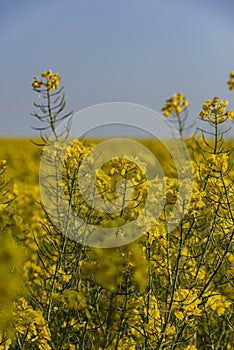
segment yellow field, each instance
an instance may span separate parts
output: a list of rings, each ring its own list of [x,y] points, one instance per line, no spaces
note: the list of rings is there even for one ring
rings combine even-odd
[[[232,142],[226,143],[222,154],[210,154],[200,150],[194,140],[187,141],[192,160],[194,176],[192,198],[180,225],[171,232],[167,231],[167,221],[174,207],[178,193],[178,180],[168,151],[159,143],[149,140],[142,140],[143,144],[155,154],[163,167],[167,189],[164,207],[158,221],[136,241],[124,246],[109,249],[84,246],[63,234],[53,223],[41,206],[41,200],[38,180],[40,159],[39,148],[26,139],[0,139],[0,160],[6,160],[7,168],[1,162],[0,247],[1,276],[0,293],[1,314],[0,319],[0,349],[72,349],[124,349],[179,349],[184,350],[231,349],[234,342],[233,323],[234,317],[233,280],[234,274],[233,239],[234,232],[233,209],[234,197],[233,180],[234,176],[233,159],[229,152]],[[87,146],[81,151],[79,143],[74,150],[73,157],[69,155],[66,162],[64,191],[74,210],[89,223],[96,219],[99,226],[112,227],[114,220],[119,220],[119,214],[106,222],[106,217],[93,212],[80,199],[80,194],[71,192],[71,182],[75,188],[75,164],[79,165]],[[112,167],[106,167],[107,175],[102,174],[98,180],[104,200],[116,194],[108,190],[110,175],[115,173],[114,187],[119,180],[123,169],[116,167],[111,174]],[[149,212],[162,196],[162,189],[158,180],[151,179],[154,183],[152,196],[147,198],[150,202]],[[134,221],[142,207],[140,201],[138,212],[132,205],[125,213],[125,223]],[[144,198],[144,185],[134,173],[133,179],[139,199]],[[59,220],[66,220],[65,214],[60,212]]]

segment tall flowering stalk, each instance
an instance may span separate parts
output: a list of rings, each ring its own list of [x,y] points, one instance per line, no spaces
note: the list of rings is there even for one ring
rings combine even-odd
[[[32,86],[34,91],[38,93],[40,98],[42,98],[42,102],[38,103],[34,102],[34,106],[39,110],[39,112],[35,111],[31,114],[45,126],[35,127],[32,128],[40,132],[41,139],[45,144],[48,140],[45,134],[49,129],[53,136],[57,141],[60,136],[62,136],[57,134],[56,127],[58,124],[67,119],[67,124],[66,135],[68,135],[70,126],[69,119],[72,113],[63,114],[66,105],[65,96],[63,92],[64,86],[60,87],[60,82],[61,78],[59,73],[53,74],[52,70],[47,70],[41,74],[41,78],[35,77]]]
[[[172,119],[173,123],[175,121],[178,125],[178,131],[180,136],[183,141],[184,137],[184,132],[192,126],[189,126],[189,128],[186,124],[188,116],[188,107],[189,103],[185,96],[184,97],[182,93],[176,93],[170,98],[166,100],[166,104],[162,107],[162,113],[163,111],[165,117],[167,118],[172,115]]]
[[[214,349],[217,343],[230,349],[230,342],[232,338],[231,330],[228,325],[233,316],[233,302],[232,297],[233,285],[230,279],[232,269],[230,265],[233,260],[233,242],[234,228],[233,214],[234,206],[233,195],[234,191],[233,176],[232,149],[225,140],[225,135],[228,130],[228,120],[233,120],[234,112],[231,110],[227,110],[228,102],[216,97],[203,103],[200,119],[209,124],[209,130],[198,128],[201,135],[196,138],[191,138],[187,143],[194,160],[194,193],[188,210],[178,229],[174,231],[173,236],[167,236],[168,244],[164,244],[169,285],[168,286],[168,301],[163,328],[158,344],[158,349],[163,349],[167,338],[165,332],[174,325],[177,330],[175,337],[171,341],[170,349],[176,349],[179,343],[183,344],[187,336],[191,337],[191,349],[202,349],[204,342]],[[183,135],[183,124],[179,119],[181,111],[186,108],[186,103],[182,95],[175,94],[172,99],[168,99],[163,109],[165,117],[174,116],[178,122],[180,135]],[[230,74],[229,86],[232,87],[234,75]],[[215,320],[215,314],[222,318],[220,322]],[[199,327],[202,323],[205,327]]]
[[[233,195],[234,191],[233,175],[232,150],[225,141],[225,135],[228,130],[228,126],[225,126],[228,120],[233,118],[234,114],[233,110],[227,110],[228,102],[216,97],[203,103],[200,117],[204,122],[210,125],[209,129],[199,129],[202,134],[197,140],[197,150],[195,160],[195,180],[202,195],[203,207],[199,214],[194,217],[194,234],[196,234],[198,244],[194,246],[194,251],[197,255],[196,259],[199,267],[203,265],[205,273],[203,283],[199,286],[198,296],[200,303],[200,307],[206,316],[202,322],[206,325],[204,329],[197,330],[197,337],[205,339],[207,344],[214,348],[219,343],[226,344],[230,338],[231,334],[226,331],[226,337],[222,338],[224,329],[228,329],[229,320],[233,319],[232,300],[232,291],[233,285],[230,281],[230,256],[233,255],[234,221],[233,211],[234,209]],[[215,312],[222,317],[222,322],[215,322],[213,312]],[[221,331],[219,327],[223,327]]]

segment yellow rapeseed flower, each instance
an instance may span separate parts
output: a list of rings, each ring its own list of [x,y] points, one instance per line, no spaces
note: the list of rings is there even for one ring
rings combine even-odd
[[[44,83],[37,77],[34,77],[34,82],[32,83],[32,87],[36,89],[42,87],[40,86]]]
[[[207,119],[212,122],[215,123],[221,124],[222,123],[228,118],[232,119],[233,114],[232,111],[225,111],[227,106],[228,106],[228,102],[227,100],[225,101],[219,98],[219,97],[214,97],[212,100],[208,100],[204,102],[202,106],[202,110],[199,115],[202,120]]]
[[[53,74],[52,70],[47,70],[41,73],[42,78],[45,78],[46,80],[45,82],[37,77],[34,78],[34,83],[33,81],[32,85],[34,89],[39,89],[42,85],[48,90],[52,90],[52,89],[56,90],[59,86],[60,82],[60,74],[56,73],[57,74]]]
[[[49,80],[46,82],[46,89],[48,90],[52,90],[53,88],[53,81]]]
[[[169,117],[172,112],[173,114],[173,112],[178,115],[188,106],[188,100],[184,97],[182,93],[175,93],[172,98],[166,100],[166,104],[162,107],[162,111],[163,111],[165,117]]]
[[[41,76],[47,79],[50,79],[53,75],[52,70],[48,70],[44,71],[42,74],[41,72]]]
[[[233,121],[234,121],[234,111],[232,110],[230,110],[226,112],[226,116]]]
[[[53,74],[48,80],[46,83],[46,86],[47,90],[57,89],[60,83],[60,75],[58,74]]]
[[[229,75],[229,79],[227,83],[230,90],[234,89],[234,71],[231,71]]]

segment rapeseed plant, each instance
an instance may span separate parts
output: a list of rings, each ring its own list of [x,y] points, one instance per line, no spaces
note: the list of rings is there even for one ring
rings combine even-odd
[[[163,183],[159,178],[146,179],[147,164],[141,164],[141,168],[135,165],[139,160],[127,156],[123,159],[115,158],[96,171],[96,191],[89,191],[90,201],[87,205],[81,187],[89,183],[90,173],[86,172],[79,183],[77,177],[82,162],[94,146],[94,142],[69,139],[71,113],[64,113],[66,103],[60,76],[47,69],[40,77],[35,77],[32,86],[35,92],[43,97],[42,102],[34,104],[36,110],[32,115],[42,124],[37,127],[42,140],[36,142],[42,151],[48,140],[53,145],[44,160],[49,164],[56,159],[51,185],[48,190],[50,202],[55,204],[53,215],[56,219],[57,226],[44,207],[35,202],[40,198],[39,189],[36,183],[38,168],[28,155],[28,166],[32,168],[32,183],[24,181],[23,166],[18,166],[22,172],[11,189],[2,178],[7,162],[0,163],[1,267],[0,275],[7,281],[7,286],[0,285],[0,303],[7,322],[0,322],[0,349],[40,349],[49,350],[102,349],[189,350],[224,349],[231,350],[234,341],[233,324],[234,319],[233,304],[233,243],[234,227],[233,208],[234,204],[233,157],[231,144],[224,140],[229,120],[233,120],[233,111],[227,110],[228,102],[216,97],[204,102],[200,116],[204,127],[199,129],[200,135],[189,138],[186,143],[192,158],[194,182],[182,178],[184,188],[193,189],[191,201],[184,211],[183,219],[173,231],[169,231],[167,223],[177,201],[183,206],[183,198],[178,199],[179,185],[178,175],[173,167],[168,167],[168,158],[164,159],[165,151],[160,154],[160,163],[166,166]],[[60,199],[62,192],[74,212],[88,223],[100,227],[132,222],[145,210],[145,219],[136,224],[142,228],[147,220],[152,221],[151,229],[131,244],[110,249],[89,247],[74,239],[75,235],[86,234],[85,225],[71,235],[64,235],[64,228],[69,229],[69,213],[62,209]],[[163,110],[165,117],[176,121],[179,133],[183,139],[188,113],[188,100],[180,93],[167,100]],[[99,194],[104,201],[112,202],[119,207],[118,196],[128,190],[134,197],[126,195],[120,211],[110,213],[93,208],[90,204]],[[165,198],[158,209],[161,214],[155,223],[151,216],[151,209],[157,205],[162,192]],[[57,188],[56,171],[64,154],[62,169],[62,187]],[[60,120],[65,120],[65,128],[58,134],[57,126]],[[233,90],[233,71],[227,86]],[[157,149],[159,145],[147,140],[148,146]],[[153,190],[147,198],[148,185],[152,186]],[[14,162],[22,165],[22,160],[19,156]],[[144,206],[146,197],[150,204],[146,210]],[[1,305],[8,299],[8,310]],[[32,150],[32,159],[39,159]],[[90,158],[88,165],[92,166],[93,159]],[[128,188],[123,186],[128,179]],[[61,137],[65,144],[59,143]]]

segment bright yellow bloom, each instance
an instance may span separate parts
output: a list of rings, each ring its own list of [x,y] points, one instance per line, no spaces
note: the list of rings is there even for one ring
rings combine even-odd
[[[170,111],[167,109],[162,110],[164,111],[164,113],[165,117],[169,117],[170,115]]]
[[[52,78],[51,78],[53,82],[53,88],[56,89],[57,89],[60,83],[60,74],[56,73],[58,74],[54,74]]]
[[[49,78],[53,77],[53,75],[52,70],[48,70],[44,71],[42,74],[41,72],[41,76],[47,79],[51,79]]]
[[[46,84],[47,91],[48,90],[52,90],[53,88],[53,81],[49,80],[48,80]]]
[[[234,121],[234,111],[232,110],[230,110],[226,112],[226,116],[233,121]]]
[[[10,338],[5,340],[1,338],[3,337],[1,335],[0,338],[0,350],[7,350],[9,349],[12,342],[12,340]]]
[[[57,89],[60,83],[60,76],[59,74],[55,74],[51,76],[48,81],[47,80],[45,87],[46,85],[47,90]]]
[[[231,111],[225,111],[227,106],[228,106],[228,102],[227,100],[225,101],[219,98],[219,97],[215,97],[211,100],[208,100],[204,102],[202,106],[202,110],[199,115],[202,120],[207,119],[213,123],[217,123],[220,124],[222,123],[228,118],[232,119],[234,113]]]
[[[37,77],[34,77],[34,82],[32,83],[32,87],[36,89],[42,87],[40,86],[44,83]]]
[[[230,90],[234,89],[234,71],[231,71],[229,75],[229,79],[227,83]]]
[[[53,74],[52,70],[48,70],[41,73],[42,78],[44,78],[47,80],[45,81],[41,80],[37,77],[34,78],[34,82],[32,84],[33,88],[38,89],[43,85],[47,90],[51,90],[54,89],[54,90],[58,89],[60,82],[60,74],[56,73],[57,74]]]
[[[165,117],[169,117],[172,112],[173,114],[173,112],[178,115],[179,114],[188,106],[188,100],[184,97],[182,93],[176,93],[178,94],[174,94],[172,98],[166,100],[166,104],[162,107],[162,111],[163,111]]]

